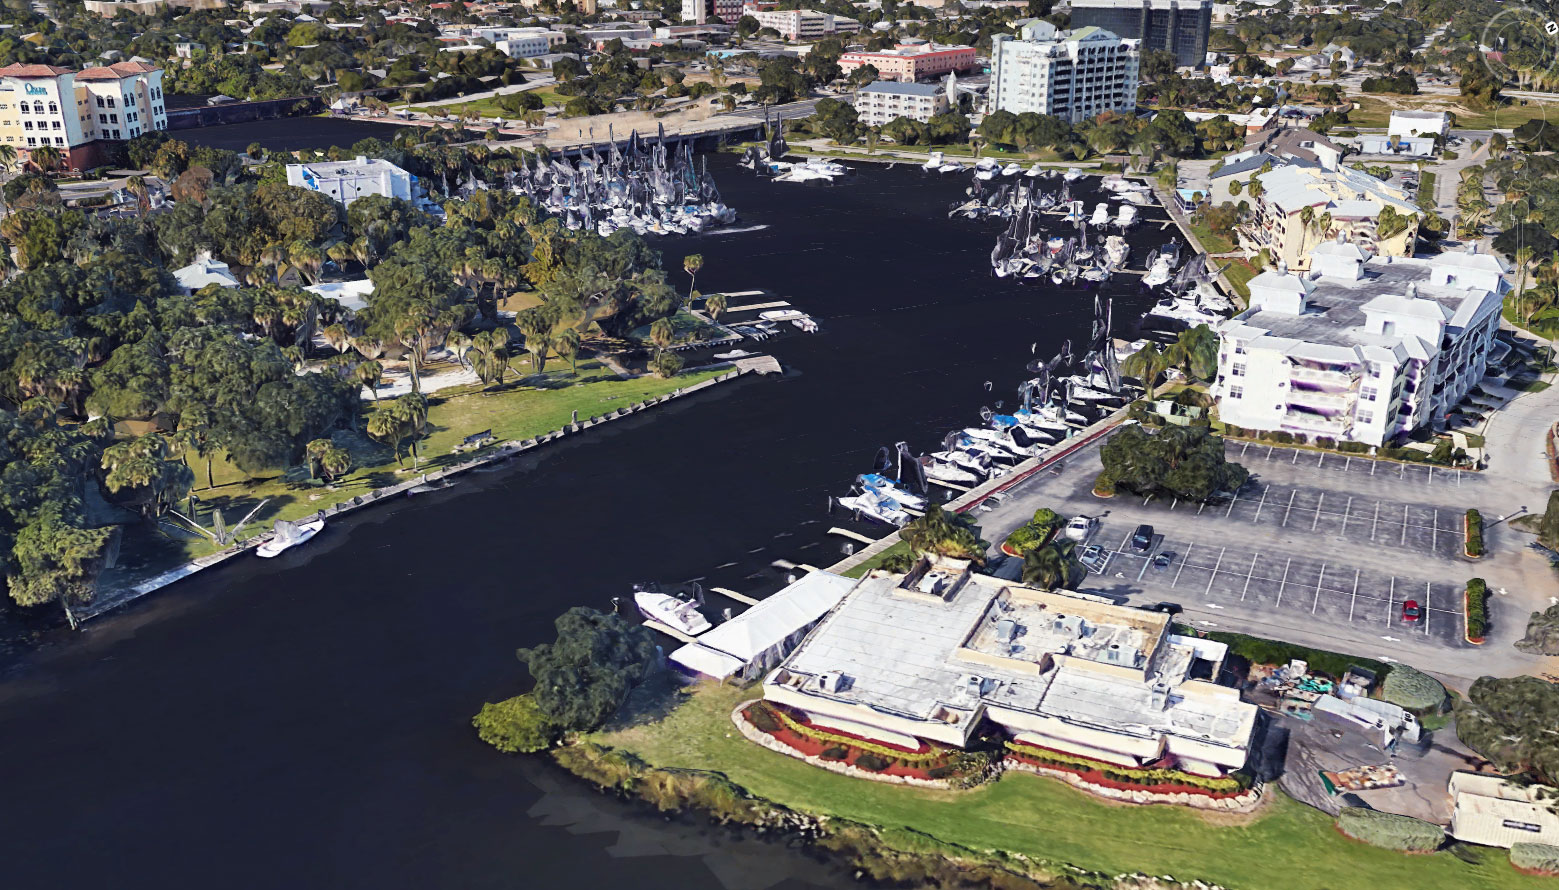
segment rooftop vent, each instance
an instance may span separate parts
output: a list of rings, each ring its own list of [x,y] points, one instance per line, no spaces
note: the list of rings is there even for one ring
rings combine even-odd
[[[1277,264],[1277,271],[1279,275],[1288,275],[1288,264],[1285,260],[1280,259]]]
[[[830,693],[838,693],[848,689],[851,684],[851,679],[843,673],[830,671],[819,675],[816,680],[818,686],[822,691]]]
[[[996,641],[1004,644],[1012,642],[1015,636],[1017,627],[1016,622],[1010,619],[1003,619],[997,622],[996,633]]]

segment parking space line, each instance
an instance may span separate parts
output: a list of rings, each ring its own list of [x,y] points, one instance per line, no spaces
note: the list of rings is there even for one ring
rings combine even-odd
[[[1297,494],[1297,488],[1291,494],[1290,500],[1285,511],[1284,519],[1282,525],[1286,527],[1295,497]]]
[[[1350,606],[1349,622],[1353,620],[1357,597],[1358,586],[1360,575],[1360,570],[1356,569],[1354,585],[1351,597]]]
[[[1374,517],[1370,539],[1372,543],[1375,539],[1378,526],[1380,507],[1380,502],[1377,500],[1374,515]]]
[[[1432,587],[1431,582],[1426,581],[1426,588],[1425,599],[1422,605],[1423,619],[1423,631],[1427,636],[1429,632],[1429,611],[1430,613],[1429,600]]]
[[[1318,468],[1323,466],[1326,454],[1325,452],[1321,452],[1318,457]]]
[[[1204,590],[1204,595],[1209,593],[1221,563],[1222,557],[1226,548],[1220,548],[1220,553],[1210,576],[1206,590]]]
[[[1400,545],[1405,547],[1405,543],[1409,521],[1409,506],[1405,504],[1404,507],[1404,514],[1402,531]]]
[[[1351,456],[1345,456],[1345,463],[1344,472],[1351,472]]]
[[[1351,512],[1351,503],[1354,498],[1351,494],[1345,507],[1343,528],[1342,526],[1341,536],[1346,537],[1347,533],[1347,528]]]
[[[1378,460],[1371,460],[1370,463],[1370,475],[1373,476],[1376,468],[1380,462]]]
[[[1312,523],[1312,532],[1316,529],[1324,501],[1325,492],[1323,490],[1320,494]]]
[[[1286,560],[1284,573],[1283,577],[1280,581],[1280,585],[1277,600],[1277,606],[1281,607],[1281,600],[1283,591],[1292,561],[1292,556]]]
[[[1317,582],[1315,596],[1312,612],[1314,615],[1318,609],[1319,597],[1323,585],[1326,564],[1323,562]]]
[[[1239,498],[1239,491],[1235,490],[1233,500],[1232,498],[1226,511],[1226,518],[1232,513],[1232,509]]]
[[[1172,503],[1170,508],[1172,512],[1177,506],[1178,504],[1178,496],[1173,498]]]
[[[1432,521],[1432,551],[1438,553],[1437,543],[1438,537],[1438,509],[1434,507]]]
[[[1391,577],[1390,590],[1388,595],[1387,606],[1386,625],[1389,627],[1391,623],[1391,613],[1394,602],[1394,598],[1395,576]]]
[[[1433,479],[1433,467],[1429,466],[1426,478],[1426,485],[1432,485]]]
[[[1250,569],[1248,570],[1245,584],[1242,590],[1241,601],[1244,601],[1259,557],[1259,550],[1253,556]]]
[[[1257,510],[1253,519],[1253,524],[1259,523],[1259,517],[1269,491],[1269,488],[1264,488],[1262,494]]]
[[[1243,445],[1241,449],[1240,454],[1241,458],[1243,459],[1248,451],[1250,443],[1248,440]]]
[[[1201,514],[1205,508],[1207,501],[1203,501],[1198,505],[1197,515],[1201,515]]]
[[[1131,532],[1127,532],[1120,545],[1115,552],[1120,553],[1124,552],[1125,549],[1131,538]]]
[[[1299,455],[1299,451],[1296,449],[1293,453],[1293,458],[1291,463],[1297,465],[1297,458]]]
[[[1455,478],[1457,486],[1460,487],[1462,482],[1462,471],[1458,468],[1455,472]]]
[[[1270,461],[1274,452],[1274,447],[1269,445],[1269,449],[1265,459]]]
[[[1144,559],[1143,564],[1136,579],[1137,582],[1141,582],[1142,579],[1148,566],[1151,561],[1150,557],[1151,555],[1151,548],[1149,554],[1144,554]]]
[[[1405,464],[1399,462],[1399,479],[1405,478]]]
[[[1186,565],[1194,548],[1194,541],[1188,544],[1186,554],[1182,557],[1180,566],[1178,567],[1174,578],[1170,587],[1174,588],[1178,584],[1178,580]]]

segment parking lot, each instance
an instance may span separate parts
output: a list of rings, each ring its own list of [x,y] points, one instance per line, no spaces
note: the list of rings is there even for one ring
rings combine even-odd
[[[1076,455],[1059,474],[1043,474],[1016,487],[1009,522],[1014,527],[1037,507],[1048,506],[1066,515],[1095,515],[1100,523],[1087,542],[1105,551],[1079,589],[1136,605],[1174,604],[1185,611],[1184,622],[1209,628],[1278,635],[1370,656],[1472,647],[1463,640],[1462,591],[1477,567],[1463,558],[1465,509],[1477,505],[1485,482],[1478,474],[1265,445],[1230,443],[1228,455],[1251,471],[1251,480],[1235,495],[1199,505],[1122,495],[1106,500],[1091,495],[1092,479],[1099,466],[1096,451]],[[1132,545],[1133,531],[1143,523],[1154,527],[1154,538],[1144,551]],[[993,525],[987,537],[1011,530]]]

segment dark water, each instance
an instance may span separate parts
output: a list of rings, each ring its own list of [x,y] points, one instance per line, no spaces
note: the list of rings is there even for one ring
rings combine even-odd
[[[273,561],[248,560],[198,576],[11,665],[0,688],[0,845],[8,887],[681,887],[842,886],[849,876],[778,847],[652,818],[583,789],[539,763],[500,757],[476,741],[467,720],[482,702],[521,692],[526,680],[512,650],[548,638],[552,619],[571,604],[605,605],[636,581],[705,578],[705,584],[764,594],[782,583],[772,559],[826,566],[841,554],[825,537],[825,496],[842,493],[880,445],[905,438],[924,450],[949,429],[973,423],[978,406],[1011,393],[1035,344],[1048,356],[1063,338],[1086,339],[1092,299],[1083,293],[997,281],[987,273],[992,227],[943,216],[968,178],[925,179],[918,170],[870,168],[840,187],[810,187],[754,181],[722,157],[713,162],[727,200],[758,230],[662,242],[667,267],[680,270],[683,253],[702,252],[701,291],[767,288],[822,318],[824,333],[777,340],[772,349],[792,372],[783,379],[744,379],[535,455],[514,470],[470,476],[449,492],[397,503],[334,525],[305,549]],[[1150,302],[1131,277],[1118,286],[1117,318],[1133,316]],[[1135,264],[1165,235],[1151,222],[1137,232]]]
[[[391,123],[380,123],[348,119],[310,117],[257,121],[173,131],[169,135],[193,145],[202,145],[242,152],[251,144],[258,143],[267,150],[318,150],[338,146],[345,148],[363,139],[374,138],[389,141],[401,127]]]

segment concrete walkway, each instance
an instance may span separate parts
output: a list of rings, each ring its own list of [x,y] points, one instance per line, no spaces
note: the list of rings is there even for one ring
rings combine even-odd
[[[505,86],[491,90],[444,99],[397,105],[394,108],[426,107],[464,104],[503,95],[534,90],[552,86],[557,83],[554,77],[546,75],[520,84]]]

